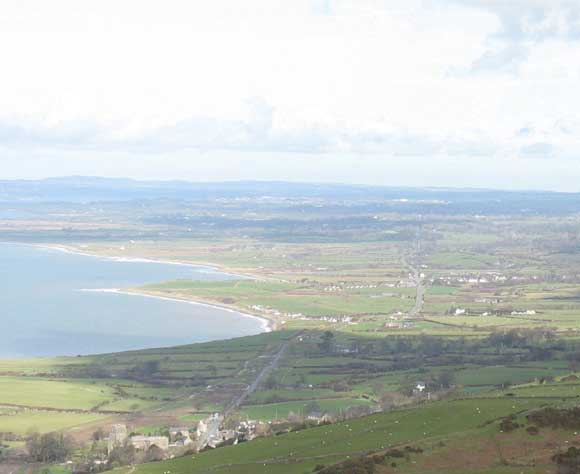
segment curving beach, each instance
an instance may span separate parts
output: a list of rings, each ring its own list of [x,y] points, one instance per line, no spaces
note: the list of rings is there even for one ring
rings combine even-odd
[[[88,354],[187,344],[256,334],[271,330],[265,319],[229,308],[207,303],[146,294],[133,290],[144,285],[177,279],[220,281],[239,277],[195,265],[168,263],[143,259],[122,259],[78,252],[60,247],[5,243],[0,246],[0,271],[9,276],[5,290],[0,296],[0,304],[4,310],[5,323],[12,330],[0,336],[0,357],[21,357]]]

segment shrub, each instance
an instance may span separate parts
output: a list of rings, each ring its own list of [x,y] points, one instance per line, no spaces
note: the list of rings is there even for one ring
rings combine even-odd
[[[539,427],[546,427],[570,429],[580,429],[580,407],[575,407],[567,409],[560,409],[549,407],[547,407],[540,410],[536,410],[528,415],[527,419]]]
[[[510,432],[520,427],[520,425],[515,421],[515,417],[511,416],[502,419],[499,426],[501,431],[506,432]]]
[[[27,448],[31,460],[45,463],[60,462],[64,461],[71,453],[73,449],[73,444],[72,439],[65,436],[61,433],[49,433],[41,435],[35,432],[27,441]]]
[[[557,464],[558,468],[558,474],[576,474],[580,472],[580,449],[575,447],[571,447],[565,452],[556,454],[551,459]]]
[[[537,426],[533,426],[533,425],[526,428],[527,433],[531,435],[536,435],[539,433],[539,429]]]

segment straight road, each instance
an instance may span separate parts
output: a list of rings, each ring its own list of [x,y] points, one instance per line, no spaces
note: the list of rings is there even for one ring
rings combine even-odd
[[[287,350],[291,341],[289,340],[282,344],[282,345],[278,351],[267,365],[261,369],[254,381],[244,390],[242,394],[235,399],[225,411],[223,415],[227,416],[235,409],[239,407],[247,398],[250,395],[256,390],[264,379],[278,366],[279,362]]]
[[[198,442],[200,449],[208,445],[213,441],[217,440],[221,426],[225,418],[241,405],[254,391],[256,391],[262,382],[271,372],[277,368],[280,361],[286,352],[290,344],[291,340],[284,342],[268,364],[262,368],[256,377],[240,395],[235,398],[225,410],[223,414],[216,414],[203,421],[207,424],[207,430],[200,438]],[[299,332],[293,339],[301,334]]]
[[[402,260],[403,264],[409,269],[412,276],[412,278],[416,285],[416,294],[414,306],[411,308],[407,314],[407,318],[414,318],[419,315],[423,307],[424,303],[425,292],[425,288],[421,274],[418,268],[409,263],[406,257],[403,257]]]

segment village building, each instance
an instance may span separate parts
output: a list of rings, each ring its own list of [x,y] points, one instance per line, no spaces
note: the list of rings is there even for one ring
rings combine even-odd
[[[170,440],[171,446],[187,446],[192,444],[193,442],[192,436],[189,427],[171,427],[169,430]]]
[[[122,424],[116,424],[112,426],[108,441],[107,449],[109,453],[116,448],[124,446],[128,438],[128,431],[126,426]]]
[[[128,445],[132,446],[137,451],[141,451],[147,453],[155,452],[156,456],[154,457],[162,457],[169,449],[169,439],[165,436],[129,436],[126,425],[120,424],[115,424],[112,428],[108,440],[107,447],[109,455],[115,449],[124,447]]]
[[[413,394],[415,395],[419,395],[425,393],[427,387],[425,382],[421,381],[417,381],[415,384],[415,386],[413,389]]]
[[[130,438],[130,442],[137,451],[147,451],[154,447],[157,448],[164,452],[169,450],[169,439],[164,436],[133,436]]]
[[[336,420],[330,415],[326,413],[317,412],[313,412],[307,416],[307,420],[316,422],[318,424],[332,423]]]

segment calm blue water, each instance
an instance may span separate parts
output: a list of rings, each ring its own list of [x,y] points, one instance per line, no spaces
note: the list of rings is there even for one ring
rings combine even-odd
[[[202,280],[224,280],[232,277],[206,268],[144,262],[122,262],[66,253],[60,251],[13,244],[0,244],[0,357],[18,357],[86,354],[119,351],[138,348],[157,347],[228,338],[262,332],[262,322],[217,308],[129,295],[80,291],[84,289],[124,288],[179,278]]]

